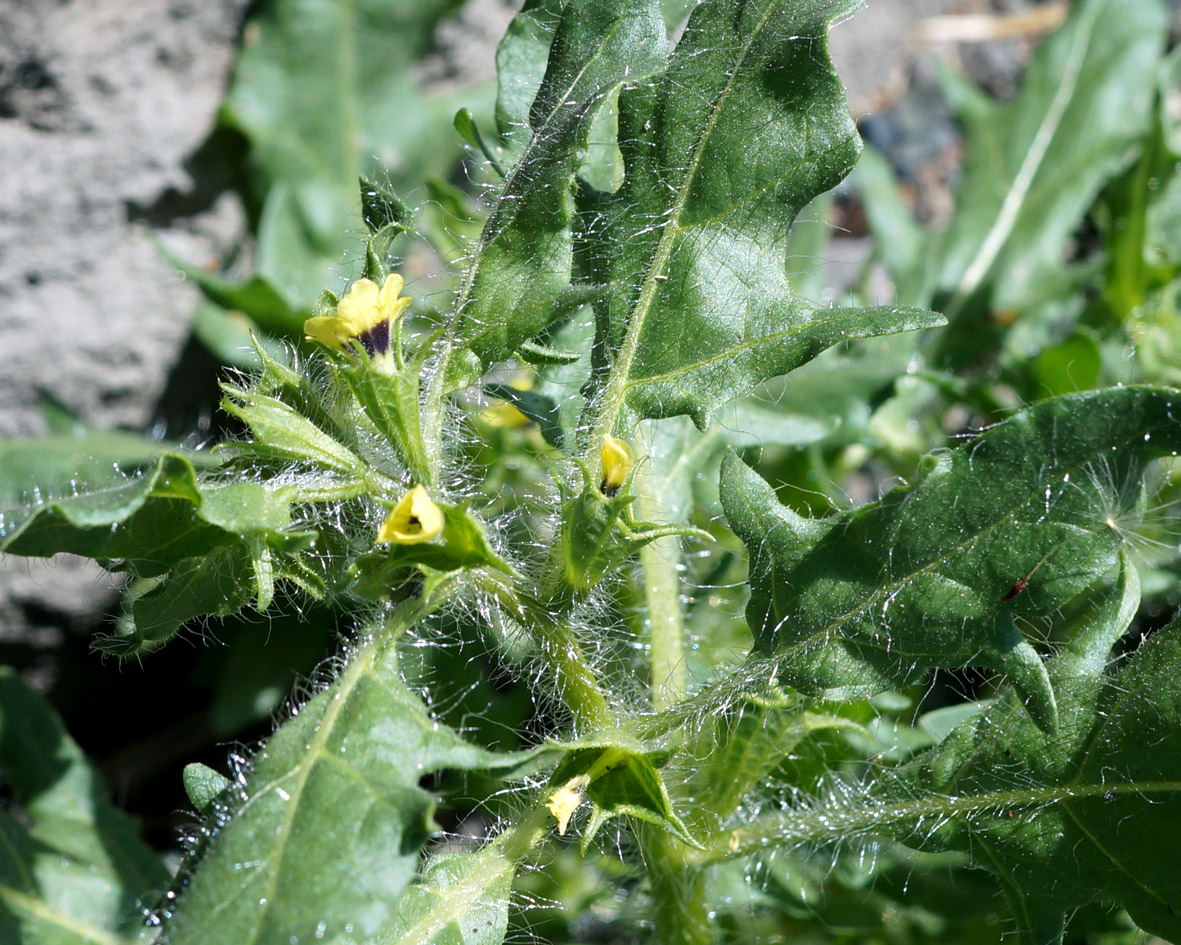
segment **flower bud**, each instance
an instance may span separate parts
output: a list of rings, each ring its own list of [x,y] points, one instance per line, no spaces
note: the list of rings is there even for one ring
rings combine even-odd
[[[628,442],[608,434],[604,439],[600,454],[602,469],[602,477],[599,490],[605,495],[611,497],[618,493],[634,467],[634,454]]]

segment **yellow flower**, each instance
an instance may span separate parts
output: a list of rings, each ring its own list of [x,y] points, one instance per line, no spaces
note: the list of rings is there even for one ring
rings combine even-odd
[[[602,477],[600,489],[607,496],[614,496],[623,485],[634,466],[634,455],[628,443],[621,439],[609,435],[604,438],[600,453],[602,468]]]
[[[390,512],[379,530],[376,543],[418,544],[432,540],[441,533],[444,523],[443,512],[431,499],[426,489],[420,484],[406,493]]]
[[[392,321],[405,312],[412,302],[411,298],[398,298],[404,284],[401,275],[389,274],[380,289],[376,283],[366,278],[355,281],[338,304],[335,316],[315,316],[305,321],[304,329],[307,339],[341,351],[349,351],[352,339],[359,340],[371,355],[384,355],[389,348],[390,328]]]
[[[551,795],[546,804],[547,808],[557,821],[559,835],[564,835],[572,816],[582,802],[584,792],[589,782],[587,775],[579,775]]]

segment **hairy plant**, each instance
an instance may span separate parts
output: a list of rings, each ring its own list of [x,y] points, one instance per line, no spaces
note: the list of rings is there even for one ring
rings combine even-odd
[[[485,182],[478,233],[456,258],[450,292],[412,301],[397,270],[407,240],[427,224],[387,186],[361,179],[361,214],[370,234],[359,275],[341,296],[325,289],[298,345],[255,344],[256,371],[224,383],[224,406],[243,432],[212,450],[137,454],[135,474],[50,490],[0,519],[0,549],[18,555],[84,554],[129,577],[120,629],[95,645],[124,659],[148,659],[193,620],[326,600],[340,617],[341,648],[266,742],[228,776],[194,764],[184,774],[202,822],[172,885],[59,724],[13,674],[0,675],[0,755],[14,798],[0,869],[0,936],[4,941],[485,945],[526,934],[559,941],[749,942],[834,926],[850,941],[996,940],[987,915],[1003,892],[1020,942],[1061,942],[1068,916],[1096,903],[1122,907],[1141,930],[1181,941],[1175,828],[1181,813],[1181,628],[1138,616],[1178,566],[1168,469],[1181,446],[1181,391],[1145,384],[1077,390],[1008,409],[994,372],[1023,370],[991,305],[1029,313],[1022,337],[1062,345],[1063,326],[1030,299],[1032,278],[1062,266],[1063,245],[1160,115],[1153,107],[1166,22],[1160,6],[1083,0],[1030,66],[1031,84],[1010,106],[1017,160],[985,148],[1001,119],[978,101],[961,214],[930,263],[883,242],[906,306],[822,305],[803,292],[796,217],[852,170],[861,146],[826,48],[829,28],[856,0],[705,0],[696,6],[647,0],[528,0],[501,44],[495,133],[462,111],[455,121]],[[906,478],[873,500],[812,513],[796,489],[776,494],[798,456],[856,469],[872,456]],[[889,417],[912,410],[914,429],[966,406],[996,422],[918,457]],[[1068,201],[1050,174],[1071,108],[1104,125]],[[870,214],[919,240],[888,191],[877,192]],[[1078,280],[1103,268],[1076,260]],[[668,28],[689,17],[671,51]]]

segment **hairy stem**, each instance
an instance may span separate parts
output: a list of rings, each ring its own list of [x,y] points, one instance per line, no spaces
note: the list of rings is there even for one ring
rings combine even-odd
[[[684,843],[666,833],[646,825],[637,825],[637,833],[650,881],[655,935],[652,941],[660,945],[708,945],[714,940],[705,903],[704,872],[688,862]]]
[[[680,548],[674,538],[661,538],[643,547],[639,554],[642,569],[643,591],[648,616],[649,636],[650,689],[653,707],[659,711],[683,699],[686,688],[686,670],[684,658],[684,630],[680,596]],[[650,521],[659,520],[660,511],[658,498],[652,494],[652,483],[648,482],[640,499],[641,517]]]
[[[545,662],[556,678],[561,697],[575,718],[576,728],[581,731],[593,731],[613,726],[615,719],[595,673],[588,661],[579,641],[567,622],[562,618],[553,616],[542,603],[516,588],[511,587],[497,576],[485,575],[482,581],[483,588],[492,595],[503,609],[529,631],[538,645]]]

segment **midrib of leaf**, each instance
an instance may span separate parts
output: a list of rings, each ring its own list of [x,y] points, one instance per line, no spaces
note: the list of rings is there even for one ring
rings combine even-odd
[[[375,636],[365,645],[363,658],[350,661],[337,689],[295,771],[295,782],[289,793],[290,797],[285,806],[280,828],[276,835],[275,850],[272,861],[274,865],[269,878],[265,904],[258,910],[256,924],[251,930],[247,942],[256,942],[264,920],[275,899],[275,892],[285,851],[295,816],[299,809],[300,800],[312,771],[326,753],[324,747],[339,717],[352,693],[371,668],[379,645]],[[261,786],[254,792],[253,797],[264,796],[288,778],[289,774],[273,782]],[[243,807],[243,814],[250,805],[249,799]]]
[[[1059,804],[1068,805],[1070,800],[1118,796],[1181,793],[1181,781],[1139,781],[1135,782],[1088,784],[1073,782],[1047,787],[992,792],[962,796],[927,796],[921,800],[868,806],[854,811],[822,808],[753,821],[720,831],[706,844],[708,850],[700,856],[703,864],[777,847],[851,838],[858,833],[930,818],[946,819],[989,809],[1014,810]],[[741,831],[735,850],[729,848],[736,831]]]
[[[0,900],[17,912],[25,914],[50,923],[70,933],[100,945],[130,945],[128,940],[48,909],[44,900],[31,896],[0,883]]]
[[[1001,209],[974,258],[965,270],[955,294],[945,311],[949,321],[953,321],[990,269],[1012,231],[1035,177],[1043,162],[1076,89],[1097,13],[1097,7],[1092,7],[1083,18],[1071,49],[1058,89],[1010,188],[1006,193]]]
[[[350,661],[334,688],[333,697],[319,722],[313,735],[294,770],[254,790],[237,815],[241,816],[251,805],[254,798],[265,796],[273,789],[287,783],[294,773],[294,783],[288,791],[290,796],[285,805],[282,821],[275,835],[274,852],[269,860],[275,865],[269,876],[265,901],[256,914],[256,923],[243,943],[256,943],[264,921],[275,900],[275,892],[295,816],[299,812],[300,800],[314,767],[327,755],[325,746],[352,693],[369,672],[380,647],[396,645],[390,636],[396,636],[399,627],[404,627],[425,615],[425,609],[419,602],[398,620],[398,628],[389,624],[374,634]],[[213,910],[213,915],[232,904],[233,900],[228,898]]]
[[[707,144],[719,120],[725,103],[757,38],[778,6],[771,3],[737,57],[724,85],[713,104],[702,133],[695,146],[665,227],[641,287],[623,343],[612,362],[608,382],[601,397],[598,415],[593,425],[584,460],[596,479],[601,468],[600,449],[605,437],[612,434],[625,404],[630,382],[630,370],[639,346],[639,340],[671,254],[674,240],[682,231],[680,219]]]
[[[491,884],[503,874],[515,871],[516,863],[505,856],[501,849],[505,834],[474,855],[481,862],[458,884],[441,890],[435,906],[417,922],[407,928],[395,938],[377,938],[378,945],[422,945],[429,942],[452,921],[459,922],[479,900]]]

